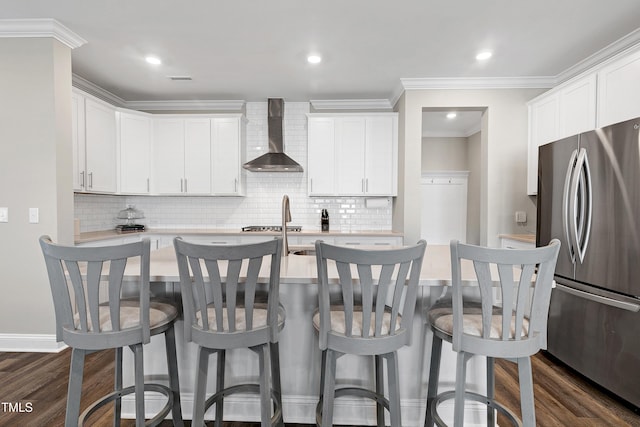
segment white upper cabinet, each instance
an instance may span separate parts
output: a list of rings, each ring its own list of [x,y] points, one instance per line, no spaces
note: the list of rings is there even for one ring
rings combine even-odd
[[[372,113],[370,114],[355,114],[309,115],[308,136],[308,157],[309,178],[308,187],[310,195],[367,196],[395,196],[397,192],[397,113]]]
[[[558,87],[540,96],[529,103],[528,173],[527,178],[527,194],[532,195],[537,194],[538,148],[542,145],[569,136],[594,129],[596,125],[596,75],[589,75]]]
[[[367,148],[365,154],[365,195],[378,196],[397,195],[397,115],[392,116],[368,117],[366,121],[366,134]]]
[[[308,193],[311,195],[333,195],[335,191],[335,119],[326,117],[313,117],[309,116],[308,123]]]
[[[117,147],[116,114],[115,108],[103,102],[85,96],[85,138],[86,172],[85,191],[115,193],[117,189],[116,169],[117,159]]]
[[[211,123],[209,118],[197,119],[191,118],[185,120],[184,159],[184,193],[189,194],[211,194]]]
[[[73,176],[73,191],[85,191],[86,181],[86,171],[85,166],[86,161],[85,152],[85,120],[84,116],[85,110],[85,98],[73,90],[71,99],[72,125]]]
[[[212,147],[212,191],[214,195],[244,195],[245,187],[245,173],[242,165],[244,158],[244,142],[245,136],[243,122],[243,118],[240,114],[228,117],[211,119]]]
[[[559,139],[595,129],[596,125],[596,75],[592,74],[572,82],[564,86],[560,89],[559,112]]]
[[[133,113],[121,111],[117,113],[118,119],[120,142],[120,154],[119,159],[120,179],[119,192],[131,194],[148,194],[150,191],[150,157],[152,130],[152,120],[150,116],[142,113]]]
[[[211,131],[209,119],[157,118],[154,121],[154,135],[152,147],[152,192],[158,194],[211,194]]]
[[[604,66],[598,73],[598,126],[601,127],[634,118],[640,116],[640,50],[622,57]]]

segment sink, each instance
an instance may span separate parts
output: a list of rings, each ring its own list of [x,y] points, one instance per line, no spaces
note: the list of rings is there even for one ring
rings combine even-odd
[[[293,250],[289,251],[289,254],[293,255],[308,256],[316,256],[316,252],[315,249],[306,249],[304,250]]]

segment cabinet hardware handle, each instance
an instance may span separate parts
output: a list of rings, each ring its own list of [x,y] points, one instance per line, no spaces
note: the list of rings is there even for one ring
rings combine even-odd
[[[180,191],[181,193],[184,192],[184,182],[183,184],[184,179],[182,177],[180,180],[181,189]]]
[[[188,192],[187,179],[186,177],[184,180],[184,192],[186,193]]]
[[[93,174],[91,171],[88,175],[88,182],[90,190],[92,187],[93,189],[93,180],[92,178]]]
[[[234,180],[234,193],[237,193],[238,191],[238,180],[236,177]]]
[[[366,188],[365,192],[367,193],[369,192],[368,187],[368,178],[365,180],[366,184]]]
[[[147,192],[150,192],[150,181],[148,177],[147,180]]]
[[[80,184],[81,188],[84,188],[85,186],[85,172],[83,171],[81,172],[80,173]]]
[[[361,190],[364,194],[365,188],[364,179],[365,178],[361,179]]]

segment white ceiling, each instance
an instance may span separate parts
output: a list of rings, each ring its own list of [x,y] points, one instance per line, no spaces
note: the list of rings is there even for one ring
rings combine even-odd
[[[282,97],[289,101],[364,99],[394,100],[403,89],[402,79],[471,78],[557,78],[576,64],[637,29],[640,21],[640,0],[617,0],[613,3],[600,0],[484,0],[431,1],[427,0],[325,0],[316,2],[296,0],[197,0],[186,2],[163,0],[0,0],[0,19],[54,18],[88,42],[72,52],[73,72],[126,102],[181,100],[231,100],[262,101],[269,97]],[[495,55],[484,64],[473,59],[480,49],[492,49]],[[154,68],[144,62],[144,55],[157,54],[164,62]],[[309,52],[321,53],[323,60],[319,65],[309,65],[305,59]],[[193,81],[171,81],[167,76],[191,76]]]
[[[424,111],[422,121],[423,137],[461,137],[466,138],[480,131],[481,123],[482,111],[476,110],[470,111],[466,110],[446,109],[448,110],[428,111]],[[446,115],[453,112],[457,115],[453,118],[448,118]]]

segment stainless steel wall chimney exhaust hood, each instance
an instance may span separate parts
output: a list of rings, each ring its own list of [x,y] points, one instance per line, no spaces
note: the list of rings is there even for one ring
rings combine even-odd
[[[284,104],[284,100],[280,98],[268,98],[268,128],[269,152],[262,155],[257,158],[246,163],[242,166],[247,170],[255,172],[303,172],[303,167],[284,153],[283,130]]]

